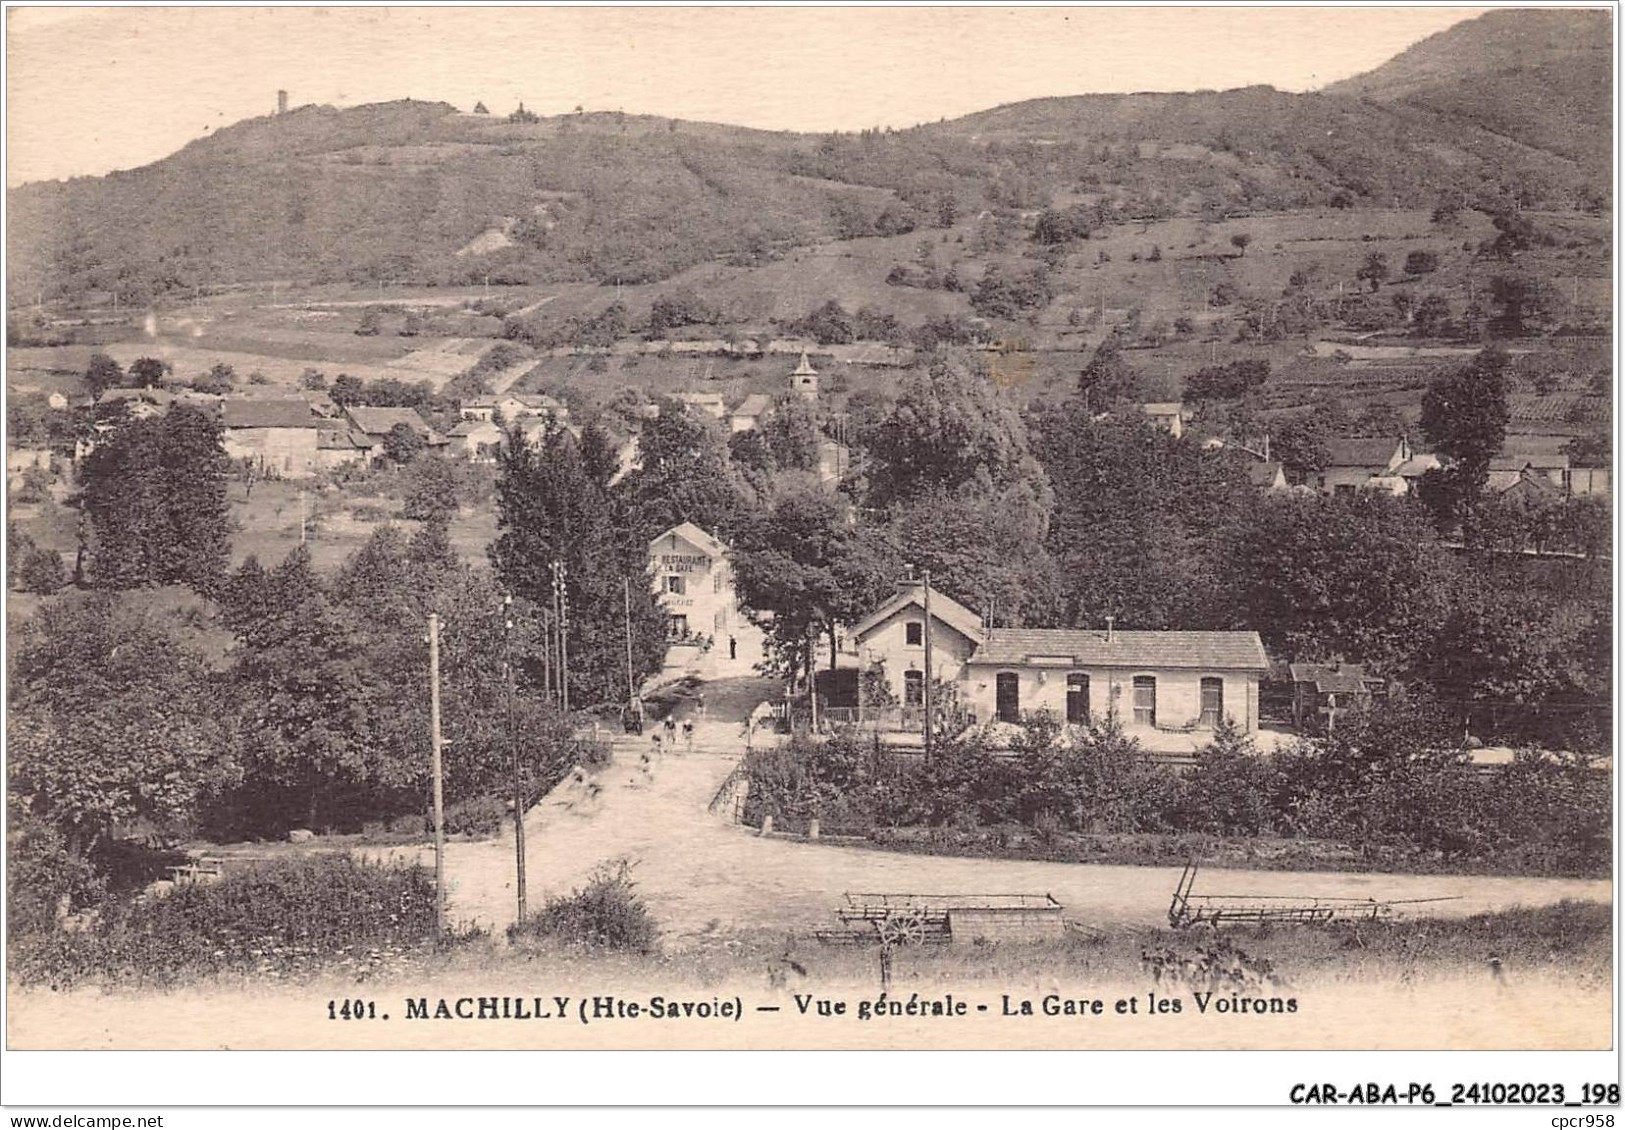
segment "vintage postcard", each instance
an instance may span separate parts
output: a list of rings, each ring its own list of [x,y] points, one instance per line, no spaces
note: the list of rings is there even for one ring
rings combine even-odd
[[[8,8],[6,296],[6,1045],[15,1050],[628,1049],[1609,1050],[1615,1037],[1613,760],[1614,12],[1612,8]],[[1616,1072],[1383,1080],[1353,1102],[1617,1104]],[[1281,1089],[1259,1101],[1347,1104],[1348,1093]]]

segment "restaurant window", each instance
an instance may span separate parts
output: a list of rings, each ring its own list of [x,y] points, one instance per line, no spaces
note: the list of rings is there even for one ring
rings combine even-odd
[[[1156,726],[1156,701],[1157,685],[1155,676],[1141,675],[1133,678],[1133,716],[1135,725]]]
[[[684,576],[679,575],[668,575],[666,579],[666,592],[670,594],[680,596],[685,594],[686,589]]]
[[[923,624],[919,622],[908,622],[905,627],[905,642],[907,646],[923,646]]]

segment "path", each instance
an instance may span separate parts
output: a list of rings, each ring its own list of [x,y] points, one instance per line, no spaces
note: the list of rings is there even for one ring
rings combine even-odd
[[[569,780],[529,813],[526,824],[530,906],[579,885],[599,862],[624,856],[637,862],[634,877],[671,945],[716,930],[767,928],[801,932],[836,925],[831,912],[846,891],[933,893],[1050,893],[1065,906],[1067,916],[1091,925],[1165,926],[1168,903],[1181,869],[916,855],[760,836],[708,813],[706,808],[743,749],[738,719],[775,686],[768,680],[734,679],[706,685],[708,719],[697,722],[694,748],[653,755],[650,738],[616,737],[612,764],[581,781]],[[1454,897],[1427,910],[1431,916],[1458,916],[1567,899],[1612,900],[1608,881],[1501,877],[1203,870],[1196,889],[1200,892],[1393,899]],[[503,928],[512,921],[514,855],[510,832],[499,841],[448,845],[452,918]]]

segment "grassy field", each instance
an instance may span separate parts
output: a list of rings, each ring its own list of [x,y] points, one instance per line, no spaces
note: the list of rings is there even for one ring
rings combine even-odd
[[[294,481],[269,481],[257,483],[246,497],[241,483],[233,482],[228,488],[232,521],[235,525],[232,543],[234,565],[253,555],[264,564],[279,562],[301,542],[301,509],[305,520],[305,542],[317,571],[326,573],[336,569],[383,525],[394,524],[411,533],[420,523],[402,516],[400,498],[378,488],[377,475],[350,487],[317,490]],[[488,505],[464,506],[450,524],[450,536],[454,549],[471,564],[485,565],[486,547],[497,534],[495,509]]]

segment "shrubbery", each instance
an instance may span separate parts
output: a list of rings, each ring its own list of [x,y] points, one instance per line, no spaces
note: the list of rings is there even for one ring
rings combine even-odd
[[[946,830],[957,847],[995,848],[1004,841],[1033,848],[1066,836],[1079,843],[1104,833],[1277,838],[1346,844],[1363,860],[1385,866],[1465,865],[1519,873],[1604,874],[1610,858],[1611,799],[1608,776],[1580,757],[1529,751],[1509,766],[1487,771],[1470,763],[1457,735],[1423,705],[1402,705],[1374,714],[1345,716],[1335,733],[1301,740],[1266,758],[1248,736],[1225,724],[1185,771],[1153,758],[1112,720],[1084,728],[1065,728],[1051,714],[1032,714],[1008,749],[995,754],[986,732],[938,744],[931,763],[885,751],[854,733],[838,733],[825,742],[797,738],[784,747],[754,751],[747,758],[746,822],[759,824],[768,813],[783,830],[799,831],[817,817],[823,832],[893,839],[904,830]]]
[[[161,986],[224,973],[277,977],[306,975],[341,967],[363,975],[431,948],[435,938],[435,898],[432,878],[421,866],[361,861],[345,854],[317,854],[264,864],[214,882],[177,887],[169,894],[108,901],[83,930],[66,931],[32,919],[28,932],[13,931],[11,971],[20,981],[65,987],[82,980]]]
[[[633,864],[624,858],[599,865],[584,886],[567,896],[549,899],[543,909],[510,929],[509,936],[514,940],[547,938],[588,949],[605,949],[647,953],[655,951],[658,940],[658,930],[646,906],[637,894],[631,875]]]

